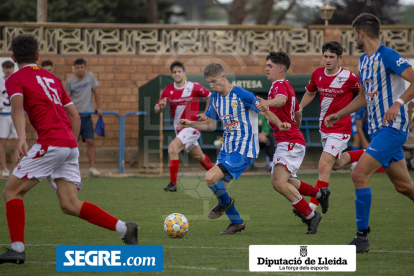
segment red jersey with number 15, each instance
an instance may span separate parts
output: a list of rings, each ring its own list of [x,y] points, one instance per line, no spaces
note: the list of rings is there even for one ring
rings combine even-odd
[[[30,122],[37,133],[38,137],[37,143],[43,145],[48,146],[77,148],[77,140],[72,132],[72,127],[69,119],[65,111],[64,107],[73,104],[63,87],[61,82],[51,73],[38,67],[35,63],[25,66],[13,74],[7,79],[5,85],[8,94],[11,100],[15,96],[19,95],[23,96],[23,101],[24,109],[28,115]]]
[[[284,80],[278,80],[272,83],[272,85],[268,95],[268,100],[274,99],[276,96],[280,95],[286,97],[287,99],[286,103],[280,107],[269,107],[269,110],[275,114],[282,122],[286,122],[291,124],[291,128],[287,131],[279,131],[277,126],[270,122],[269,123],[273,129],[275,138],[277,143],[283,142],[296,143],[306,146],[306,144],[303,135],[299,129],[295,120],[295,114],[300,111],[299,106],[294,89],[290,85],[289,81],[282,79]]]

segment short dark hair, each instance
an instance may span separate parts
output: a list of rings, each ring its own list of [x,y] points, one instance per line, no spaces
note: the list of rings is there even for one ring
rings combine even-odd
[[[46,66],[53,66],[53,65],[52,61],[48,60],[46,60],[42,62],[41,65],[42,68]]]
[[[285,73],[289,68],[291,63],[289,55],[285,52],[281,51],[276,52],[272,51],[267,55],[266,60],[271,60],[273,63],[278,64],[285,66]]]
[[[86,67],[86,62],[83,58],[79,58],[75,60],[74,63],[75,67],[77,65],[85,65]]]
[[[207,65],[204,70],[204,77],[214,77],[218,75],[219,74],[224,73],[224,69],[222,65],[218,63],[212,63],[208,65]]]
[[[352,23],[352,27],[358,32],[361,30],[365,32],[369,37],[374,38],[379,38],[380,34],[380,20],[375,16],[371,14],[367,13],[363,13],[358,16],[355,19]]]
[[[185,72],[185,67],[183,63],[179,61],[173,61],[175,62],[171,63],[170,67],[170,71],[172,72],[174,67],[178,67],[182,68],[183,72]]]
[[[326,51],[328,51],[332,53],[335,53],[338,57],[342,55],[343,51],[343,49],[340,43],[336,41],[331,41],[324,43],[322,47],[322,54]]]
[[[13,67],[14,69],[14,63],[11,61],[7,60],[8,61],[4,61],[2,64],[2,68],[11,68]]]
[[[36,55],[38,51],[38,42],[34,35],[27,34],[22,34],[13,38],[12,43],[12,51],[17,63],[36,63]]]

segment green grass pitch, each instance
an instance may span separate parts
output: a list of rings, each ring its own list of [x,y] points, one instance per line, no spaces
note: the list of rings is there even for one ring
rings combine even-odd
[[[24,265],[4,264],[0,266],[0,275],[123,275],[127,274],[152,275],[162,274],[175,275],[262,275],[258,273],[250,273],[248,265],[248,245],[319,245],[346,244],[352,240],[356,231],[354,203],[355,197],[353,184],[349,173],[332,175],[330,187],[332,191],[329,210],[321,222],[317,235],[305,235],[307,228],[292,212],[292,207],[283,196],[274,191],[270,183],[270,175],[256,176],[243,176],[237,181],[231,184],[229,191],[236,201],[236,206],[246,223],[246,230],[231,236],[217,235],[229,225],[228,219],[208,220],[206,211],[212,208],[216,203],[201,177],[181,177],[178,193],[167,193],[162,190],[170,180],[166,178],[115,178],[83,179],[84,187],[79,193],[79,199],[94,203],[124,221],[137,221],[140,227],[139,240],[140,245],[151,245],[160,244],[164,246],[164,271],[160,273],[68,273],[56,272],[55,259],[55,245],[87,245],[91,244],[104,245],[123,244],[116,233],[97,227],[77,218],[65,215],[61,212],[54,192],[47,182],[41,182],[25,196],[26,223],[25,234],[27,259]],[[413,203],[407,198],[396,192],[385,174],[375,174],[370,182],[373,193],[370,225],[372,233],[368,235],[372,246],[369,254],[357,255],[357,273],[339,273],[344,275],[413,275],[414,240]],[[176,212],[181,213],[189,218],[189,233],[183,239],[171,239],[163,231],[163,221],[167,215]],[[5,205],[2,201],[0,205],[0,245],[10,247],[10,242],[5,213]],[[300,175],[300,179],[313,185],[316,183],[317,175]],[[281,275],[304,275],[307,273],[277,273]],[[0,188],[2,189],[7,181],[1,179]]]

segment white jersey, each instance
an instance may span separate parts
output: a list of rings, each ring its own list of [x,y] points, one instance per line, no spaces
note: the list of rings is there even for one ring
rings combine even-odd
[[[4,77],[0,77],[0,112],[11,112],[11,107],[10,100],[5,87],[5,81]],[[4,116],[3,114],[2,116]]]

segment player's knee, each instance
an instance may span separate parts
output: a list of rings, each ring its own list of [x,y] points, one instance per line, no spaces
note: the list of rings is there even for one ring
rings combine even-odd
[[[195,161],[199,162],[203,162],[204,158],[204,155],[199,155],[201,156],[195,156],[193,157]]]
[[[320,163],[318,167],[319,173],[319,174],[324,175],[322,174],[326,174],[330,172],[330,169],[329,169],[327,164],[323,163]]]
[[[76,205],[69,201],[65,201],[60,203],[60,207],[63,213],[69,215],[75,215],[77,213],[76,210]]]
[[[359,183],[363,182],[365,178],[365,174],[356,169],[354,169],[351,174],[351,177],[354,183]]]
[[[396,186],[394,183],[396,191],[404,195],[409,194],[410,194],[411,190],[409,186],[404,183],[398,183]]]
[[[214,180],[215,174],[209,171],[205,174],[205,179],[207,183],[207,185],[211,186],[217,184],[213,182],[215,181]]]
[[[170,155],[173,154],[178,154],[178,153],[175,147],[171,144],[168,146],[168,152]]]
[[[278,192],[282,194],[283,190],[283,186],[282,183],[281,183],[278,181],[273,180],[272,183],[273,188]]]
[[[340,165],[340,160],[337,160],[332,167],[332,170],[336,171],[337,170],[342,167]]]
[[[93,147],[94,145],[94,141],[92,139],[88,139],[86,140],[85,140],[87,147]]]

